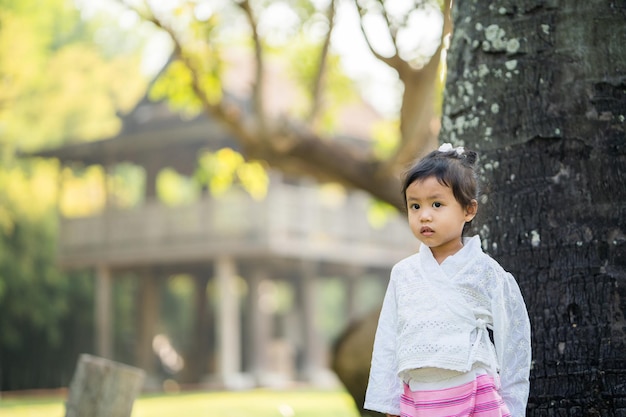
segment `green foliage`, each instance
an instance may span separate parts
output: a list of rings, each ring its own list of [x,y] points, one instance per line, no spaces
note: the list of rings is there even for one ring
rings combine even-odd
[[[205,20],[197,19],[191,19],[188,24],[188,37],[183,59],[179,58],[170,63],[160,76],[154,81],[148,96],[155,101],[166,99],[173,110],[193,117],[202,111],[202,103],[198,95],[199,94],[211,104],[217,104],[222,98],[222,78],[223,64],[219,46],[216,41],[220,25],[220,18],[214,15]],[[193,14],[194,5],[190,3],[184,3],[173,13],[178,16]],[[194,91],[191,67],[200,74],[198,81],[200,92]]]
[[[345,105],[358,100],[355,83],[343,72],[339,56],[328,54],[323,75],[324,88],[322,93],[323,112],[320,118],[320,128],[325,132],[332,132],[336,127],[338,121],[336,117],[338,110]],[[289,76],[300,90],[307,106],[300,109],[303,115],[307,111],[313,100],[314,84],[319,70],[321,51],[319,43],[309,40],[302,34],[288,45],[284,53],[289,59]]]
[[[164,72],[153,84],[149,93],[149,98],[154,101],[166,99],[173,111],[181,112],[189,117],[195,116],[201,112],[202,108],[202,104],[192,87],[192,75],[187,66],[182,62],[177,60],[171,63]],[[209,88],[209,93],[216,94],[215,99],[218,94]],[[212,84],[207,80],[204,85],[209,86]]]
[[[142,203],[144,198],[145,178],[145,174],[142,168],[138,166],[126,163],[122,163],[115,166],[108,178],[109,190],[109,194],[115,201],[115,206],[119,208],[130,208],[135,207]]]
[[[116,133],[120,126],[117,112],[127,108],[136,101],[145,83],[138,70],[138,55],[113,55],[103,52],[93,41],[97,36],[97,27],[91,22],[81,20],[79,12],[71,0],[28,0],[12,1],[0,0],[0,390],[60,386],[69,382],[78,353],[92,351],[93,317],[93,278],[89,272],[61,272],[56,261],[57,214],[59,165],[52,161],[15,159],[16,150],[27,151],[61,144],[69,140],[87,140]]]
[[[381,159],[385,159],[391,157],[396,150],[400,142],[399,121],[395,120],[391,121],[387,120],[388,121],[381,121],[374,125],[372,134],[372,138],[374,142],[373,149],[376,156]]]
[[[3,205],[11,220],[10,227],[3,227],[0,233],[0,362],[3,366],[0,378],[0,388],[4,390],[48,386],[57,386],[68,383],[75,359],[80,351],[91,351],[92,317],[92,281],[89,275],[79,273],[65,274],[60,272],[56,266],[55,257],[56,217],[50,207],[43,213],[37,213],[41,208],[28,210],[17,201],[8,198],[10,194],[2,193]],[[0,188],[7,192],[7,181],[16,182],[17,176],[0,175]],[[35,182],[28,182],[32,189]],[[39,207],[35,204],[31,201],[31,207]]]
[[[261,163],[253,161],[247,163],[241,154],[229,148],[224,148],[214,152],[204,152],[199,158],[198,168],[195,177],[200,184],[207,185],[212,194],[218,196],[223,195],[232,185],[236,184],[242,187],[255,199],[261,199],[265,197],[269,183],[269,178],[265,169]]]
[[[11,348],[24,347],[28,342],[22,333],[25,324],[31,324],[35,330],[44,332],[48,344],[58,345],[60,341],[59,330],[56,326],[60,317],[67,312],[68,307],[59,293],[67,289],[67,284],[54,266],[54,249],[51,245],[54,231],[50,222],[21,218],[18,213],[13,213],[14,226],[0,235],[0,338],[5,346]],[[37,287],[37,291],[31,290]]]
[[[105,188],[105,174],[102,166],[91,166],[78,169],[62,168],[59,181],[63,183],[63,187],[59,190],[60,194],[57,199],[60,214],[65,217],[77,217],[86,216],[101,211],[106,203]]]
[[[56,266],[56,246],[57,220],[54,204],[56,196],[56,167],[52,163],[45,164],[35,161],[23,161],[5,166],[0,169],[0,275],[0,390],[57,386],[68,383],[78,352],[92,351],[91,338],[93,327],[92,303],[93,283],[90,275],[81,272],[63,273]]]
[[[160,201],[167,205],[173,206],[189,204],[197,200],[200,194],[200,187],[196,182],[189,178],[179,174],[174,169],[166,168],[161,171],[157,178],[157,194]]]
[[[369,222],[374,228],[383,227],[389,219],[395,217],[398,213],[396,208],[385,202],[380,200],[372,200],[372,201],[367,213]]]
[[[120,99],[134,96],[133,102],[145,84],[141,79],[138,71],[128,70],[139,66],[136,56],[120,56],[109,65],[102,54],[89,40],[96,30],[80,20],[78,12],[67,0],[57,0],[46,2],[46,7],[41,7],[40,1],[26,0],[18,2],[12,2],[0,11],[0,107],[0,143],[28,150],[59,144],[69,138],[85,140],[115,133],[120,127],[116,112],[120,109],[115,104],[130,105],[130,100]]]
[[[316,281],[316,294],[315,298],[317,305],[315,310],[323,313],[316,316],[316,327],[320,333],[321,337],[328,341],[334,340],[345,327],[347,323],[346,314],[346,298],[345,287],[341,279],[335,278],[328,278]]]

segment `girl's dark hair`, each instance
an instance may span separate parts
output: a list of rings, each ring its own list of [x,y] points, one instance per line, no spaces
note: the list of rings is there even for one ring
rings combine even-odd
[[[403,181],[402,190],[405,203],[406,201],[406,190],[413,182],[425,179],[429,177],[435,177],[441,184],[451,188],[454,196],[461,206],[466,208],[470,206],[473,200],[477,200],[479,191],[479,185],[478,178],[475,168],[478,157],[477,153],[473,151],[461,148],[451,149],[452,150],[442,151],[437,150],[430,153],[420,160],[405,173]]]

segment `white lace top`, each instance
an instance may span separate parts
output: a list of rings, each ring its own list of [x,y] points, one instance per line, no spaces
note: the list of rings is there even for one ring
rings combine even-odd
[[[409,383],[412,375],[418,376],[420,369],[438,368],[465,373],[480,365],[492,373],[498,373],[501,385],[500,392],[513,417],[524,417],[529,389],[530,351],[530,326],[526,307],[518,286],[513,277],[496,262],[482,251],[479,236],[464,240],[464,247],[454,255],[447,258],[439,265],[428,247],[422,244],[420,252],[401,261],[394,266],[379,318],[364,408],[384,413],[399,415],[400,396],[403,391],[403,381]],[[488,328],[493,330],[495,349],[489,338]]]

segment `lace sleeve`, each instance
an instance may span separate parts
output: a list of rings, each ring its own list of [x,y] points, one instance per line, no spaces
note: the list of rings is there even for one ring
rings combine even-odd
[[[392,278],[387,289],[379,319],[374,344],[368,385],[366,393],[364,408],[371,410],[394,415],[400,415],[400,396],[403,391],[402,382],[397,374],[396,344],[397,340],[396,327],[396,307],[395,286],[392,273]]]
[[[529,377],[531,357],[530,324],[526,307],[518,285],[512,275],[504,272],[504,279],[497,294],[492,301],[494,316],[494,340],[500,369],[501,389],[501,394],[513,417],[522,417],[526,415],[526,407],[529,391]]]

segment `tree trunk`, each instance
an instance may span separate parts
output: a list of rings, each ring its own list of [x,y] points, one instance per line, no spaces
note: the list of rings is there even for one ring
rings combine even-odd
[[[457,1],[453,10],[454,32],[449,55],[441,142],[450,141],[479,151],[486,189],[479,208],[478,227],[488,251],[517,278],[525,298],[532,324],[534,364],[532,374],[528,416],[626,416],[626,220],[626,3],[606,1],[499,1],[493,2]]]
[[[84,354],[79,357],[78,365],[70,385],[65,417],[130,417],[135,397],[140,393],[144,377],[144,371],[140,369],[121,364],[105,359]]]
[[[376,331],[380,309],[374,309],[364,317],[354,322],[344,330],[333,346],[331,367],[354,400],[359,411],[362,416],[380,417],[385,415],[364,408],[365,393],[367,386],[372,355],[372,348]]]

